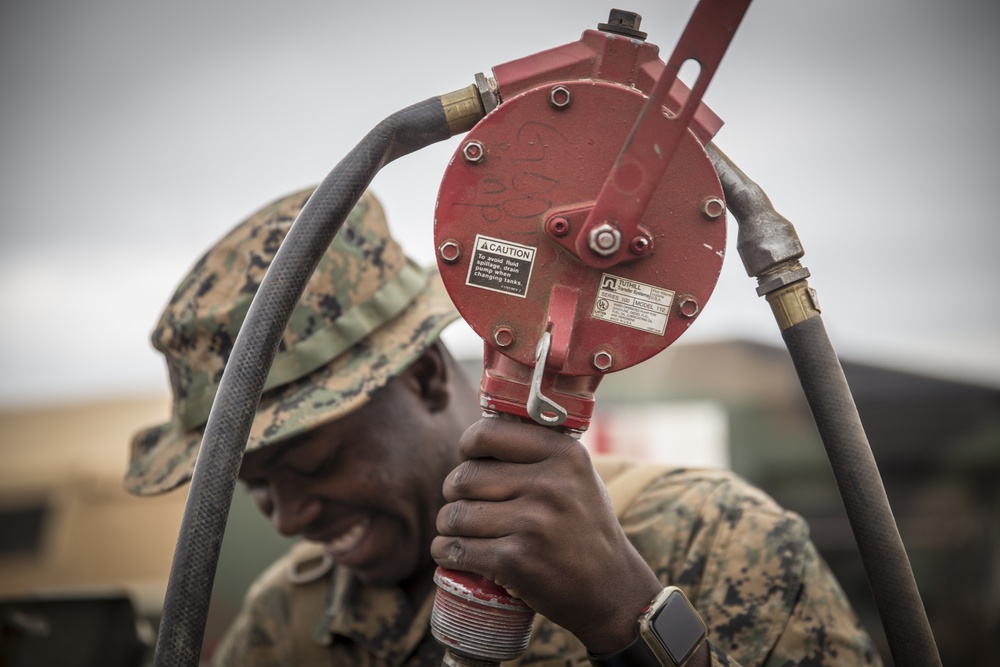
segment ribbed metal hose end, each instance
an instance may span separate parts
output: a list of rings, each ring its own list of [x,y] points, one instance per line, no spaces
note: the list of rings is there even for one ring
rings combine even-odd
[[[529,641],[535,614],[523,601],[509,595],[503,588],[486,579],[469,573],[437,568],[434,578],[438,587],[430,621],[432,634],[448,651],[444,663],[450,667],[486,667],[517,658],[526,650]]]

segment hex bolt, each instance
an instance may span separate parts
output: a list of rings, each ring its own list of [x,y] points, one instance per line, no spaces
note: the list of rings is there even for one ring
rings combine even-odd
[[[445,263],[452,264],[458,261],[461,255],[461,245],[456,241],[452,239],[447,239],[440,244],[438,248],[439,254],[441,258]]]
[[[569,106],[571,99],[571,94],[568,88],[562,85],[557,85],[552,88],[550,92],[550,103],[553,108],[561,110]]]
[[[630,243],[630,249],[634,255],[642,255],[649,251],[651,244],[650,239],[642,234],[633,238]]]
[[[709,220],[715,220],[721,217],[724,212],[726,207],[724,201],[717,197],[708,197],[702,201],[701,211],[704,217]]]
[[[481,72],[475,74],[475,81],[485,113],[489,113],[499,105],[499,101],[497,93],[497,85],[495,79],[491,77],[487,77]]]
[[[686,318],[691,318],[697,315],[699,311],[699,303],[692,295],[683,295],[678,302],[678,308],[681,315]]]
[[[463,145],[462,152],[463,156],[466,161],[472,164],[477,164],[483,161],[485,154],[485,150],[483,144],[476,140],[470,140]]]
[[[612,9],[607,23],[602,23],[598,24],[598,30],[615,33],[641,40],[646,40],[647,34],[639,29],[641,22],[641,16],[633,12],[617,9]]]
[[[619,249],[621,244],[621,235],[620,231],[609,223],[606,222],[596,226],[590,231],[589,238],[589,246],[592,251],[599,255],[606,256],[614,255]]]
[[[549,221],[549,230],[552,235],[558,237],[562,237],[568,234],[570,227],[569,220],[564,217],[555,217]]]
[[[613,361],[612,355],[608,351],[601,350],[594,355],[592,363],[597,370],[604,372],[611,368]]]
[[[508,347],[513,343],[514,339],[513,332],[510,327],[504,326],[499,326],[494,332],[494,340],[497,345],[502,348]]]

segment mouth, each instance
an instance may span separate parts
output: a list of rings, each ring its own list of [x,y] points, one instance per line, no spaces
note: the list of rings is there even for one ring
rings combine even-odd
[[[366,515],[338,530],[334,536],[319,540],[324,543],[324,547],[328,554],[340,563],[349,560],[349,556],[359,548],[369,534],[372,522],[371,515]]]

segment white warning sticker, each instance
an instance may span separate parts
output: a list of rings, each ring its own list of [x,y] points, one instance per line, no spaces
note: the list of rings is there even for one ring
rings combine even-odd
[[[601,276],[601,281],[592,312],[592,317],[659,335],[664,334],[670,309],[675,295],[673,291],[634,281],[605,273]]]
[[[466,284],[472,286],[522,297],[526,296],[535,256],[536,248],[481,235],[476,235],[474,254],[470,263]]]

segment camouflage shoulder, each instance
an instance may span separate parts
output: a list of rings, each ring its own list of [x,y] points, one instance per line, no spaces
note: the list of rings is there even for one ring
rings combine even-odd
[[[748,665],[785,664],[771,661],[777,655],[791,664],[838,665],[879,665],[868,638],[837,582],[810,541],[807,523],[798,515],[783,508],[766,493],[728,470],[686,470],[668,471],[641,493],[622,521],[626,533],[663,583],[683,588],[707,624],[715,663]]]
[[[710,498],[716,498],[734,505],[747,505],[758,511],[781,513],[787,512],[778,503],[762,490],[730,470],[706,468],[683,468],[660,466],[663,473],[643,493],[661,501],[668,497],[689,506],[701,506]]]
[[[650,485],[635,501],[622,522],[627,535],[662,582],[682,587],[709,627],[709,640],[738,664],[760,665],[779,638],[790,616],[802,582],[804,556],[808,542],[808,528],[800,516],[784,510],[765,493],[728,471],[679,469],[667,472]]]
[[[784,510],[764,492],[750,484],[731,471],[715,469],[700,469],[660,467],[661,473],[651,480],[629,503],[627,510],[619,515],[624,531],[664,584],[677,583],[685,572],[699,579],[704,570],[691,571],[686,563],[690,558],[709,555],[693,553],[694,546],[712,546],[714,537],[724,525],[735,526],[743,515],[771,516],[785,520],[789,529],[807,539],[808,533],[804,522],[798,516]]]
[[[333,563],[319,545],[301,541],[267,568],[248,589],[240,611],[221,642],[212,662],[213,667],[243,666],[250,667],[269,667],[280,665],[295,664],[296,657],[316,650],[315,632],[331,587]]]

